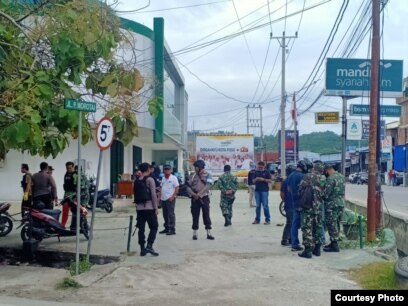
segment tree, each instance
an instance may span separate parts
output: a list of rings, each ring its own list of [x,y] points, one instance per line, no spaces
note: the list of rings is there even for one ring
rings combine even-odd
[[[6,152],[11,149],[28,152],[32,155],[55,156],[63,151],[68,145],[71,138],[77,138],[79,118],[78,112],[63,109],[64,98],[91,99],[98,103],[98,108],[104,110],[114,121],[118,139],[127,144],[137,135],[138,129],[134,111],[138,109],[140,92],[145,86],[145,82],[135,65],[128,65],[115,56],[115,50],[124,40],[129,44],[128,35],[119,28],[119,20],[114,14],[110,7],[99,1],[71,0],[39,0],[30,5],[15,1],[0,0],[0,158],[5,156]],[[83,145],[92,138],[89,113],[82,113]],[[158,107],[154,100],[150,100],[150,110]]]

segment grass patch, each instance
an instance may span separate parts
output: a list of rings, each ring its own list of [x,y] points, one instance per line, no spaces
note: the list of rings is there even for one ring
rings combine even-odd
[[[351,269],[350,274],[351,278],[356,281],[362,288],[374,290],[379,289],[401,289],[403,286],[399,285],[395,274],[394,269],[395,262],[376,262],[357,268]]]
[[[56,287],[58,289],[77,289],[83,287],[83,286],[71,278],[67,277],[65,277],[62,282],[57,284]]]
[[[85,273],[86,272],[90,270],[92,266],[92,262],[91,264],[85,257],[84,259],[80,259],[79,264],[79,274]],[[68,269],[71,275],[72,276],[76,275],[76,262],[72,260]]]

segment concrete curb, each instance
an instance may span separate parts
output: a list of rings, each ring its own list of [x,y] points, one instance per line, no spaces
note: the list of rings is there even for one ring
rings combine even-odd
[[[389,212],[384,212],[384,221],[386,228],[393,232],[392,234],[393,238],[388,233],[386,238],[385,236],[387,246],[385,248],[394,248],[390,244],[390,239],[395,245],[396,251],[399,250],[408,255],[408,235],[405,234],[408,232],[408,221],[406,217],[392,211],[387,211]],[[354,199],[346,199],[346,207],[358,213],[367,216],[367,211],[366,204]],[[395,259],[399,258],[396,255]]]

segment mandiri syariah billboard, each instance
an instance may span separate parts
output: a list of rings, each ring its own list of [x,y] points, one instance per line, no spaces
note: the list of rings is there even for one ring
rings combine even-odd
[[[196,142],[196,159],[205,161],[205,168],[210,171],[215,175],[223,173],[224,165],[230,165],[233,173],[238,176],[246,176],[249,170],[255,165],[254,160],[254,136],[250,134],[230,135],[218,134],[211,135],[197,135]]]
[[[325,95],[334,96],[355,96],[357,97],[370,95],[371,69],[371,61],[367,59],[333,58],[328,58],[326,64],[326,82]],[[379,82],[380,96],[389,98],[402,96],[403,70],[403,60],[380,60],[379,74],[380,78]]]

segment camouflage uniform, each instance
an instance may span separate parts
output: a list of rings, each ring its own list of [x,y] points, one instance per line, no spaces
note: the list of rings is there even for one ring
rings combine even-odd
[[[299,185],[299,194],[306,184],[311,184],[313,188],[314,200],[313,198],[312,208],[308,209],[302,208],[301,215],[301,224],[303,243],[305,247],[305,250],[310,252],[314,247],[316,245],[321,245],[323,238],[321,211],[321,206],[323,202],[323,189],[321,183],[321,175],[323,172],[323,164],[315,164],[312,172],[305,175]]]
[[[339,231],[337,225],[337,220],[341,217],[343,209],[344,209],[345,201],[344,197],[345,193],[345,180],[343,175],[335,171],[332,175],[327,178],[324,191],[325,219],[325,223],[332,242],[337,242],[339,238]]]
[[[235,199],[235,193],[238,188],[238,183],[237,178],[228,171],[227,171],[219,177],[218,184],[218,186],[221,192],[221,195],[220,206],[223,216],[228,218],[230,220],[232,217],[232,205]],[[232,190],[233,192],[232,194],[228,195],[226,193],[227,190]]]

